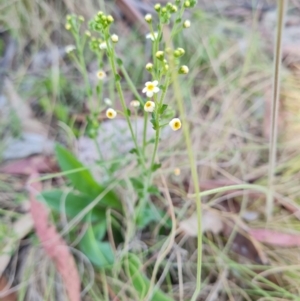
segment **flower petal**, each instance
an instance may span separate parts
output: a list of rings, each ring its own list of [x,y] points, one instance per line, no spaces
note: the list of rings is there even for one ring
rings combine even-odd
[[[159,85],[158,84],[158,81],[156,80],[151,83],[155,86]]]
[[[153,90],[154,93],[157,93],[161,90],[157,87],[155,87]]]
[[[147,87],[151,84],[153,83],[149,81],[145,83],[146,88]]]
[[[147,94],[147,97],[151,98],[153,96],[153,92],[151,91],[147,91],[146,96]]]
[[[142,91],[142,93],[146,93],[147,91],[147,87],[145,87]]]

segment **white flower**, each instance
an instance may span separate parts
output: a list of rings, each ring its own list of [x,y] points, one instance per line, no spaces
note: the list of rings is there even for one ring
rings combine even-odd
[[[103,50],[107,49],[107,45],[106,42],[103,42],[99,44],[99,48],[102,50]]]
[[[115,34],[114,33],[111,37],[112,42],[117,43],[119,39],[117,35]]]
[[[144,106],[144,110],[147,112],[153,112],[155,108],[155,103],[152,101],[147,101]]]
[[[154,93],[158,93],[160,90],[158,86],[157,88],[158,82],[158,81],[154,80],[156,81],[151,82],[147,82],[145,83],[145,87],[142,92],[145,93],[146,93],[147,97],[151,98],[152,96],[153,98]]]
[[[91,37],[91,32],[87,30],[86,29],[85,34],[87,37]]]
[[[99,70],[97,73],[97,76],[99,80],[104,80],[102,79],[106,78],[106,74],[103,70]]]
[[[67,45],[65,48],[65,52],[68,54],[75,50],[77,48],[73,45]]]
[[[184,29],[185,28],[189,28],[191,26],[191,22],[188,20],[186,20],[183,24]]]
[[[112,119],[114,119],[116,117],[117,113],[114,109],[110,108],[108,110],[107,108],[106,114],[107,118]]]
[[[145,17],[146,22],[149,22],[149,24],[152,20],[152,15],[150,14],[146,14]]]
[[[104,101],[105,104],[109,106],[112,105],[112,101],[108,98],[105,98]]]
[[[133,100],[130,102],[130,106],[135,107],[139,107],[140,106],[140,102],[137,100]]]
[[[176,131],[180,129],[181,127],[181,122],[179,118],[173,118],[169,123],[169,124],[173,131]]]
[[[150,40],[155,41],[156,40],[158,36],[158,32],[153,32],[155,33],[150,33],[146,35],[146,39],[152,39]]]

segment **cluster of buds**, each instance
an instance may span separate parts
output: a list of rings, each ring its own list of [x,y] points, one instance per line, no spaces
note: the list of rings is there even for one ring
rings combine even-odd
[[[93,36],[90,40],[90,41],[89,45],[91,50],[95,52],[98,52],[99,50],[99,46],[102,42],[102,40],[100,39],[98,39],[94,37]]]
[[[66,18],[66,22],[65,26],[66,30],[70,31],[72,30],[76,30],[78,29],[80,24],[84,22],[84,17],[82,16],[71,15],[67,15]]]
[[[91,21],[89,25],[92,30],[98,31],[102,31],[108,27],[114,22],[114,18],[110,15],[106,15],[101,11],[99,11],[92,21]]]
[[[195,6],[197,2],[197,0],[188,0],[184,1],[184,7],[186,8],[190,8]]]
[[[170,2],[163,6],[160,4],[156,4],[155,3],[154,8],[159,15],[160,19],[163,24],[165,24],[169,23],[170,19],[172,14],[177,12],[178,11],[178,7]]]

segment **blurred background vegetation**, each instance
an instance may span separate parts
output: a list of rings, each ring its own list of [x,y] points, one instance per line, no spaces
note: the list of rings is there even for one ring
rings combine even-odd
[[[98,139],[104,154],[104,160],[99,162],[94,146],[84,134],[88,112],[83,80],[66,49],[75,42],[65,28],[66,14],[78,14],[89,20],[101,9],[113,15],[115,22],[113,29],[119,36],[117,51],[140,93],[148,76],[144,68],[151,54],[151,42],[144,37],[148,32],[143,15],[154,12],[152,0],[81,1],[73,0],[0,0],[0,240],[0,300],[68,300],[66,289],[61,282],[62,276],[36,236],[29,208],[28,179],[41,177],[41,186],[35,189],[43,192],[39,200],[47,204],[52,223],[70,248],[77,265],[81,282],[81,300],[146,300],[149,286],[153,293],[149,300],[190,300],[196,285],[197,224],[189,162],[182,135],[164,133],[160,148],[161,170],[157,172],[151,192],[151,202],[138,225],[131,220],[132,206],[139,200],[139,191],[144,188],[136,173],[133,157],[125,157],[132,147],[122,118],[107,122],[104,117],[107,104],[102,101],[103,111],[97,116],[104,134]],[[277,0],[199,0],[196,7],[186,12],[185,18],[191,21],[192,26],[176,39],[175,44],[184,45],[186,53],[182,62],[190,67],[190,73],[180,84],[195,154],[203,205],[203,258],[202,287],[199,300],[300,300],[300,271],[299,260],[300,230],[300,2],[296,0],[287,2],[282,45],[282,66],[279,113],[276,126],[278,130],[277,161],[274,171],[275,207],[271,218],[266,220],[266,194],[254,188],[267,186],[268,180],[272,97],[274,47],[277,21]],[[154,266],[163,245],[169,241],[172,225],[168,194],[173,203],[176,219],[176,237],[167,256],[163,259],[156,276],[152,280]],[[103,206],[96,207],[80,220],[75,218],[107,186],[113,190]],[[109,75],[102,99],[109,99],[116,107],[120,106],[114,86],[114,79]],[[98,68],[95,58],[87,46],[85,54],[90,82],[95,85],[94,75]],[[127,105],[134,97],[126,82],[122,79]],[[168,93],[168,102],[176,108],[173,90]],[[92,198],[81,199],[82,195],[90,193],[92,186],[96,191]],[[122,178],[122,185],[115,187],[114,178]],[[230,185],[246,185],[244,189],[231,189]],[[121,261],[125,254],[129,254],[126,261]],[[62,209],[62,198],[67,206]],[[141,119],[137,115],[137,128]],[[65,146],[55,146],[56,141]]]

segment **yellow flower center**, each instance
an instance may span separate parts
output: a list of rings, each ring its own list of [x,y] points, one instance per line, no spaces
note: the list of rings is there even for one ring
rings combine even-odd
[[[148,91],[153,91],[155,87],[153,84],[149,84],[147,87]]]
[[[112,112],[108,112],[108,115],[109,117],[113,117],[113,113]]]
[[[151,107],[151,103],[149,102],[147,102],[146,105],[146,107]]]
[[[176,128],[176,129],[180,127],[180,123],[179,122],[175,122],[174,124],[174,128]]]

